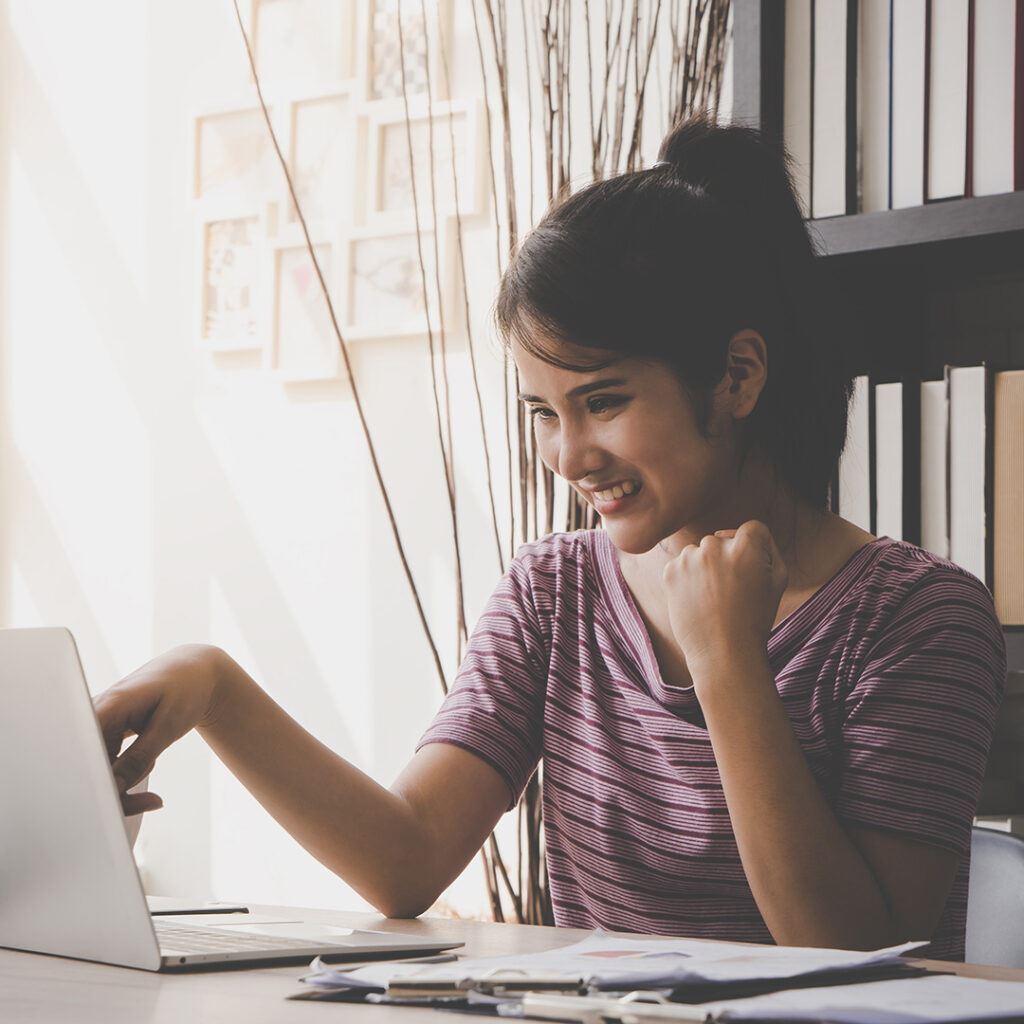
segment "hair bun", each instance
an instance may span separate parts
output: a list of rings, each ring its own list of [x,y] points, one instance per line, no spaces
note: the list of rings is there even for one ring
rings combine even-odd
[[[681,181],[707,194],[724,206],[740,215],[743,230],[753,233],[770,247],[784,247],[790,255],[813,257],[814,251],[803,222],[784,150],[769,143],[760,131],[743,125],[718,125],[704,112],[676,124],[661,142],[656,166],[670,163]]]

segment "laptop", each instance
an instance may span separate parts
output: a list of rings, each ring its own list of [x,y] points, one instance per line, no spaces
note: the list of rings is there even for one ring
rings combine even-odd
[[[150,913],[133,856],[121,804],[72,634],[64,628],[0,629],[0,877],[4,878],[0,903],[0,946],[155,971],[240,962],[307,961],[316,956],[367,960],[386,954],[424,955],[465,945],[439,937],[351,929],[295,918],[239,914],[156,916]]]

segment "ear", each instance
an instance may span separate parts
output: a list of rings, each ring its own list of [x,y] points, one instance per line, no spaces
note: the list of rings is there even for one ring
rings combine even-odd
[[[728,349],[726,370],[718,388],[732,417],[738,420],[747,417],[754,409],[767,380],[767,346],[762,336],[754,329],[742,329],[731,338]]]

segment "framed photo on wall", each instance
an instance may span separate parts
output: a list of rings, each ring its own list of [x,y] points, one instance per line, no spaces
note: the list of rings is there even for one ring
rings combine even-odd
[[[385,226],[415,225],[417,212],[420,225],[432,225],[435,205],[439,216],[455,214],[457,197],[460,215],[469,218],[479,214],[483,206],[485,156],[485,124],[482,103],[475,100],[437,102],[429,111],[423,103],[410,108],[408,124],[401,100],[373,106],[367,117],[368,161],[367,222]]]
[[[397,337],[409,334],[426,334],[429,328],[437,332],[441,325],[441,311],[454,320],[452,305],[453,284],[452,261],[454,231],[450,218],[444,218],[438,231],[407,229],[378,230],[371,228],[355,229],[348,234],[343,244],[342,282],[344,291],[345,337],[355,340],[378,337]]]
[[[273,304],[269,366],[280,379],[290,383],[343,379],[347,376],[338,341],[332,325],[324,292],[306,245],[298,232],[293,232],[287,241],[272,246],[272,282]],[[337,290],[334,285],[337,243],[322,241],[314,243],[313,250],[331,296],[335,302]],[[340,321],[342,314],[335,308]]]
[[[350,90],[299,99],[291,103],[288,145],[289,165],[297,196],[308,224],[315,225],[318,233],[352,223],[356,216],[355,133],[354,103]],[[285,219],[289,224],[298,221],[290,196],[285,203]]]
[[[216,206],[208,205],[198,223],[198,273],[197,332],[201,346],[208,352],[260,351],[265,348],[267,329],[264,276],[262,261],[267,239],[267,214],[265,205],[254,207],[244,202],[226,203]]]
[[[272,196],[283,185],[283,177],[260,107],[222,107],[198,113],[193,122],[192,197],[204,204],[247,199],[253,202]],[[277,111],[270,108],[272,119]]]
[[[429,95],[436,100],[448,99],[449,89],[442,51],[451,71],[454,59],[452,41],[452,0],[421,0],[396,0],[364,0],[360,5],[356,32],[362,49],[357,56],[358,75],[363,98],[367,101],[403,98],[403,63],[401,59],[404,52],[404,92],[409,98]],[[398,31],[401,16],[401,37]],[[422,18],[425,6],[426,21]]]
[[[265,94],[276,95],[283,90],[289,93],[328,90],[353,78],[356,73],[356,16],[357,0],[251,0],[251,40],[256,66]]]

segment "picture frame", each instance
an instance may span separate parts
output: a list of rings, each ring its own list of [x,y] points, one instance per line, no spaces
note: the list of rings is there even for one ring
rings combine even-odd
[[[446,216],[456,213],[456,186],[459,215],[467,219],[478,216],[484,208],[486,156],[486,122],[482,101],[476,99],[437,102],[429,108],[423,103],[410,108],[407,131],[405,106],[400,100],[374,105],[368,110],[366,135],[368,152],[366,198],[366,222],[381,228],[415,225],[417,210],[420,224],[430,227],[433,221],[430,144],[433,139],[433,185],[439,215]],[[409,150],[410,136],[413,150],[411,164],[415,168],[416,208],[413,203]],[[455,147],[454,176],[452,157],[452,135]]]
[[[360,46],[356,59],[357,75],[362,101],[369,102],[402,99],[403,93],[397,18],[401,10],[402,24],[402,47],[405,52],[405,92],[409,98],[426,97],[428,89],[433,100],[448,100],[450,83],[446,83],[441,53],[442,39],[450,70],[454,64],[453,43],[453,8],[451,0],[425,0],[427,11],[427,31],[424,35],[420,0],[365,0],[359,7],[356,30]]]
[[[250,0],[248,7],[251,45],[264,96],[320,94],[331,92],[354,81],[358,65],[357,29],[359,0]]]
[[[426,271],[426,302],[415,228],[401,227],[379,228],[363,227],[350,230],[343,238],[340,270],[344,313],[343,332],[346,339],[356,340],[426,334],[440,329],[442,308],[449,328],[460,321],[454,300],[455,277],[452,256],[456,247],[454,218],[444,217],[436,230],[423,228],[419,233]],[[437,241],[437,260],[435,264],[434,237]],[[436,289],[439,276],[440,292]]]
[[[286,151],[295,191],[307,222],[317,232],[336,230],[337,226],[354,223],[358,219],[359,205],[357,194],[358,182],[353,151],[357,142],[356,103],[352,86],[323,93],[307,95],[291,100],[289,107]],[[294,205],[285,185],[286,197],[283,204],[283,224],[294,224],[298,220]]]
[[[274,197],[283,185],[283,176],[260,106],[249,103],[232,103],[228,102],[196,111],[192,116],[191,196],[198,206],[216,208],[220,203],[246,200],[254,205]],[[267,107],[276,131],[280,131],[278,107]]]
[[[348,375],[319,281],[315,273],[305,240],[298,229],[287,231],[269,247],[269,289],[272,305],[266,368],[285,384],[346,380]],[[340,324],[344,318],[339,306],[338,271],[339,241],[337,236],[322,236],[312,242]]]
[[[267,323],[266,293],[262,263],[271,215],[267,204],[237,201],[206,205],[197,221],[196,242],[198,281],[195,321],[197,338],[202,349],[212,353],[262,352],[266,346]]]

